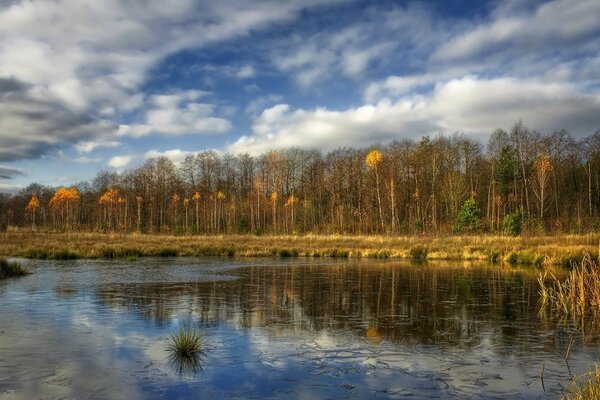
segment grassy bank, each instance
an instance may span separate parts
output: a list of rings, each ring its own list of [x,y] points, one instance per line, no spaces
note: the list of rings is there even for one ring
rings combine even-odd
[[[241,235],[203,236],[178,236],[130,234],[126,236],[94,233],[51,233],[9,232],[0,234],[0,256],[59,259],[92,258],[123,258],[153,256],[238,256],[261,257],[273,256],[290,257],[375,258],[397,258],[421,260],[486,260],[495,262],[504,261],[512,264],[531,265],[569,265],[574,261],[580,261],[584,253],[598,254],[600,234],[520,237],[491,236],[416,237],[315,235],[293,236],[263,236]]]

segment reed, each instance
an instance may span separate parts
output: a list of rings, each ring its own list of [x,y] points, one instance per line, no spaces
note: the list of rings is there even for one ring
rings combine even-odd
[[[0,279],[12,277],[18,277],[28,275],[29,271],[24,268],[20,263],[16,262],[11,262],[3,258],[0,258]]]
[[[568,393],[563,396],[561,400],[595,400],[600,399],[600,366],[596,364],[593,370],[586,374],[574,380],[573,384]]]
[[[562,316],[569,316],[574,317],[600,313],[600,268],[597,263],[586,253],[579,265],[573,265],[572,269],[564,280],[557,278],[554,274],[546,272],[538,277],[538,281],[540,292],[541,305],[542,309],[549,309]]]

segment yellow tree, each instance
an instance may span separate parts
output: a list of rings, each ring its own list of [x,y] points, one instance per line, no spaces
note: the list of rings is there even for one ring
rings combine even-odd
[[[74,218],[74,208],[80,200],[80,194],[76,188],[63,188],[61,187],[54,195],[50,201],[50,207],[60,216],[61,224],[69,230]]]
[[[185,211],[185,229],[187,232],[188,226],[188,209],[189,203],[190,201],[188,197],[185,197],[183,201],[183,203]]]
[[[215,200],[215,214],[217,226],[216,227],[217,231],[221,230],[220,229],[220,221],[222,218],[222,203],[226,197],[224,193],[220,191],[216,193]],[[218,209],[216,207],[218,201],[219,206]]]
[[[33,195],[30,200],[27,206],[27,211],[31,212],[32,218],[32,230],[35,230],[36,226],[36,212],[37,210],[40,206],[40,202],[37,196]]]
[[[379,176],[378,165],[382,162],[383,158],[382,154],[377,148],[367,154],[366,159],[366,163],[369,168],[374,170],[376,178],[376,190],[378,206],[379,216],[380,223],[382,232],[384,231],[384,225],[382,209],[380,191]]]
[[[535,179],[534,192],[538,200],[540,222],[543,222],[544,211],[547,206],[545,202],[548,195],[546,189],[553,167],[550,158],[546,153],[536,159],[534,163]]]
[[[199,192],[195,192],[193,196],[192,197],[195,203],[196,223],[196,232],[198,232],[200,228],[199,223],[199,202],[201,198],[201,196]]]
[[[276,229],[276,209],[277,205],[278,195],[276,192],[272,192],[270,198],[272,205],[272,215],[273,221],[272,219],[273,226],[273,230],[275,233]]]
[[[285,208],[290,210],[290,226],[292,233],[294,230],[294,207],[297,202],[297,198],[293,195],[292,195],[287,198],[285,205],[284,204]]]
[[[115,188],[111,188],[101,195],[97,203],[103,207],[104,222],[109,230],[111,229],[113,219],[115,219],[115,209],[118,203],[119,197],[119,191]]]

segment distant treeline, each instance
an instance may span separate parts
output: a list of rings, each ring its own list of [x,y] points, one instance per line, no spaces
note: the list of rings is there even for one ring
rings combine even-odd
[[[419,141],[403,140],[363,149],[342,148],[326,153],[315,150],[290,149],[270,152],[259,157],[242,154],[237,156],[208,151],[190,155],[178,166],[165,157],[147,160],[142,166],[121,173],[102,171],[90,182],[84,182],[68,188],[54,188],[33,184],[13,195],[0,195],[0,228],[19,226],[42,230],[81,230],[160,233],[335,233],[358,234],[386,233],[393,234],[472,232],[578,232],[596,230],[600,225],[600,130],[582,140],[577,140],[564,130],[543,134],[529,130],[522,122],[517,122],[509,132],[499,129],[492,133],[486,147],[460,134],[432,138],[424,137]]]

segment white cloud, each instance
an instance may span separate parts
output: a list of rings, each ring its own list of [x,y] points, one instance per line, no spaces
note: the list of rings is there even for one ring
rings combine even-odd
[[[11,1],[0,8],[0,78],[22,83],[18,96],[6,96],[0,84],[0,161],[36,157],[64,144],[95,140],[115,133],[117,128],[114,117],[140,107],[139,89],[153,66],[170,54],[189,48],[197,48],[244,35],[273,23],[291,20],[304,8],[337,0],[299,0],[283,2],[273,0],[256,3],[229,1],[150,0],[142,3],[111,0],[101,1],[62,0],[52,1]],[[176,115],[157,115],[158,119],[184,122],[204,112],[201,106],[193,105]],[[203,130],[225,130],[226,124],[221,120],[208,118],[200,125]],[[248,67],[239,72],[248,78],[252,71]]]
[[[100,157],[92,157],[82,156],[74,159],[75,162],[83,164],[89,164],[98,163],[102,161],[102,158]]]
[[[577,43],[581,45],[581,39],[592,39],[600,34],[600,24],[597,19],[600,14],[600,3],[596,0],[556,0],[540,5],[534,12],[524,15],[513,15],[500,5],[499,11],[491,21],[483,23],[457,36],[444,45],[440,46],[433,56],[434,60],[449,61],[477,57],[484,53],[491,53],[496,57],[500,46],[506,46],[503,50],[511,54],[518,53],[528,54],[533,50],[542,51],[546,48],[552,51],[564,46],[566,50]],[[592,40],[588,43],[596,49],[600,46],[596,41]],[[585,50],[579,47],[578,51]]]
[[[119,156],[115,156],[111,158],[108,162],[108,166],[113,167],[111,168],[119,169],[123,168],[129,164],[134,158],[134,156],[132,155],[121,155]]]
[[[254,77],[256,75],[256,71],[252,65],[246,65],[242,67],[235,74],[238,79],[246,79]]]
[[[177,165],[180,165],[188,155],[195,154],[197,152],[186,151],[178,149],[173,149],[171,150],[163,151],[163,152],[156,150],[151,150],[145,153],[144,158],[148,159],[160,157],[167,157]]]
[[[100,141],[93,140],[89,141],[83,141],[75,144],[75,148],[79,154],[89,153],[99,148],[114,148],[120,146],[121,143],[117,141]]]
[[[183,91],[164,95],[152,95],[147,101],[148,107],[142,124],[120,125],[118,135],[139,137],[151,134],[179,135],[188,134],[211,134],[227,132],[232,124],[227,120],[213,115],[215,107],[211,104],[195,102],[208,93],[199,91]]]
[[[558,84],[512,78],[481,79],[474,76],[466,76],[437,84],[427,95],[406,95],[394,101],[384,98],[375,103],[340,111],[321,108],[310,110],[292,110],[287,104],[280,104],[265,110],[254,122],[251,134],[241,138],[229,147],[228,151],[260,154],[269,150],[294,146],[306,148],[331,149],[343,146],[366,146],[376,142],[387,142],[395,139],[419,137],[426,134],[450,133],[458,131],[481,138],[485,137],[497,127],[504,127],[521,118],[532,128],[547,132],[566,127],[577,135],[591,134],[598,124],[597,111],[600,107],[600,96],[579,92],[574,85]]]

